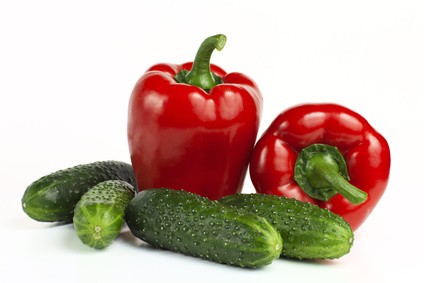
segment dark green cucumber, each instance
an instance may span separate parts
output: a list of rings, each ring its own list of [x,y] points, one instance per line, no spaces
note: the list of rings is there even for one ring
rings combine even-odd
[[[278,232],[265,219],[254,214],[239,211],[195,194],[180,190],[173,190],[160,188],[141,191],[128,205],[125,216],[126,223],[135,236],[155,246],[217,262],[244,267],[255,268],[269,264],[281,254],[282,241]]]
[[[282,256],[302,259],[332,259],[341,257],[349,252],[353,243],[353,233],[348,223],[341,217],[327,210],[311,204],[288,198],[262,194],[237,194],[225,197],[219,200],[220,203],[245,211],[252,212],[268,220],[280,233],[284,242]]]
[[[54,222],[58,221],[71,222],[75,206],[85,192],[86,193],[93,186],[103,181],[115,179],[125,181],[136,187],[136,183],[134,173],[131,165],[123,162],[115,161],[102,161],[77,166],[52,173],[37,180],[28,186],[22,198],[22,206],[25,213],[32,218],[39,221],[48,222]]]
[[[75,229],[78,236],[83,243],[93,248],[100,249],[107,247],[119,234],[124,221],[124,215],[126,207],[135,194],[135,190],[133,186],[124,181],[116,180],[110,180],[99,183],[85,193],[77,204],[74,212],[73,223]]]

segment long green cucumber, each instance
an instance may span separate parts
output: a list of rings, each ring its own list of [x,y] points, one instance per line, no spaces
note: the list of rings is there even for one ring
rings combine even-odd
[[[57,221],[71,222],[75,206],[81,198],[90,188],[99,183],[108,180],[120,180],[125,181],[136,187],[136,183],[134,173],[131,165],[123,162],[115,161],[102,161],[77,166],[55,172],[40,178],[28,186],[22,198],[22,208],[27,215],[36,220],[46,222],[59,222]]]
[[[93,248],[100,249],[107,247],[119,234],[124,221],[124,213],[128,204],[135,194],[135,190],[133,186],[124,181],[116,180],[110,180],[99,183],[87,191],[82,197],[76,206],[73,218],[73,225],[78,236],[83,243]]]
[[[302,259],[331,259],[338,258],[348,253],[352,247],[354,236],[350,226],[343,218],[327,210],[311,204],[288,198],[262,194],[235,194],[220,199],[219,202],[225,205],[245,211],[254,213],[266,219],[278,230],[282,237],[284,242],[282,256]]]
[[[142,191],[130,201],[125,214],[125,220],[132,233],[137,237],[154,246],[166,249],[216,262],[245,267],[256,268],[269,264],[281,254],[282,242],[279,233],[262,217],[230,208],[219,203],[185,191],[159,188]]]

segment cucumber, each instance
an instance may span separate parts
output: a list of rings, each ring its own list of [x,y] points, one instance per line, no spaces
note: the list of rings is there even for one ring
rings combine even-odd
[[[100,249],[107,247],[119,234],[124,221],[124,213],[128,204],[135,194],[135,190],[133,186],[124,181],[116,180],[110,180],[99,183],[85,193],[77,204],[74,212],[73,223],[75,230],[78,236],[83,243],[93,248]]]
[[[55,172],[40,178],[28,186],[22,198],[22,206],[25,213],[32,218],[39,221],[48,222],[59,222],[57,221],[71,222],[75,206],[82,196],[88,189],[101,182],[115,179],[125,181],[136,187],[136,183],[134,173],[131,165],[123,162],[115,161],[102,161],[80,165]]]
[[[235,194],[220,199],[219,202],[225,205],[245,211],[254,213],[266,219],[278,230],[282,237],[284,244],[282,251],[282,256],[301,259],[332,259],[341,257],[349,252],[353,243],[354,236],[350,226],[343,218],[327,210],[311,204],[288,198],[262,194]]]
[[[236,209],[232,209],[217,202],[186,191],[159,188],[155,189],[144,190],[131,200],[126,211],[125,220],[133,235],[154,246],[193,256],[220,263],[251,268],[257,268],[269,264],[281,254],[282,241],[278,232],[265,219],[254,214],[242,212]]]

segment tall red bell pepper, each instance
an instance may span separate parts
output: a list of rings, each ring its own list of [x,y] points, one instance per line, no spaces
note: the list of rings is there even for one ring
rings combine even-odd
[[[227,73],[217,66],[209,64],[212,51],[222,49],[227,41],[225,35],[217,35],[208,38],[201,44],[194,61],[182,65],[172,64],[160,64],[152,66],[137,82],[130,97],[128,120],[128,136],[131,158],[139,189],[165,187],[190,191],[214,199],[241,191],[249,160],[257,135],[262,106],[262,98],[256,83],[241,73]]]
[[[390,152],[388,144],[384,137],[380,134],[360,115],[342,106],[333,104],[308,104],[294,107],[283,112],[275,119],[257,143],[253,152],[250,164],[250,177],[258,193],[281,195],[312,203],[341,215],[351,226],[353,230],[357,229],[371,212],[385,191],[388,182],[390,167]]]

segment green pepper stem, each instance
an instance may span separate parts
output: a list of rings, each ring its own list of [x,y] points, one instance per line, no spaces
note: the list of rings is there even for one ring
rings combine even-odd
[[[359,204],[365,201],[368,197],[367,193],[349,183],[349,177],[345,160],[339,150],[335,147],[323,144],[314,144],[304,149],[300,153],[296,162],[294,178],[300,187],[310,196],[316,199],[326,201],[338,193],[342,195],[349,201],[354,204]]]
[[[367,193],[357,188],[351,184],[340,174],[330,166],[327,166],[325,160],[319,157],[317,158],[311,158],[309,166],[310,170],[309,174],[307,174],[312,184],[320,184],[328,187],[334,190],[342,195],[349,201],[353,204],[359,204],[363,202],[367,199]]]
[[[207,91],[215,86],[220,83],[219,78],[211,72],[210,65],[210,61],[212,53],[216,48],[219,52],[223,49],[226,43],[226,36],[222,34],[219,34],[212,36],[205,39],[199,48],[193,63],[191,70],[187,73],[178,73],[175,79],[179,82],[197,86]]]

